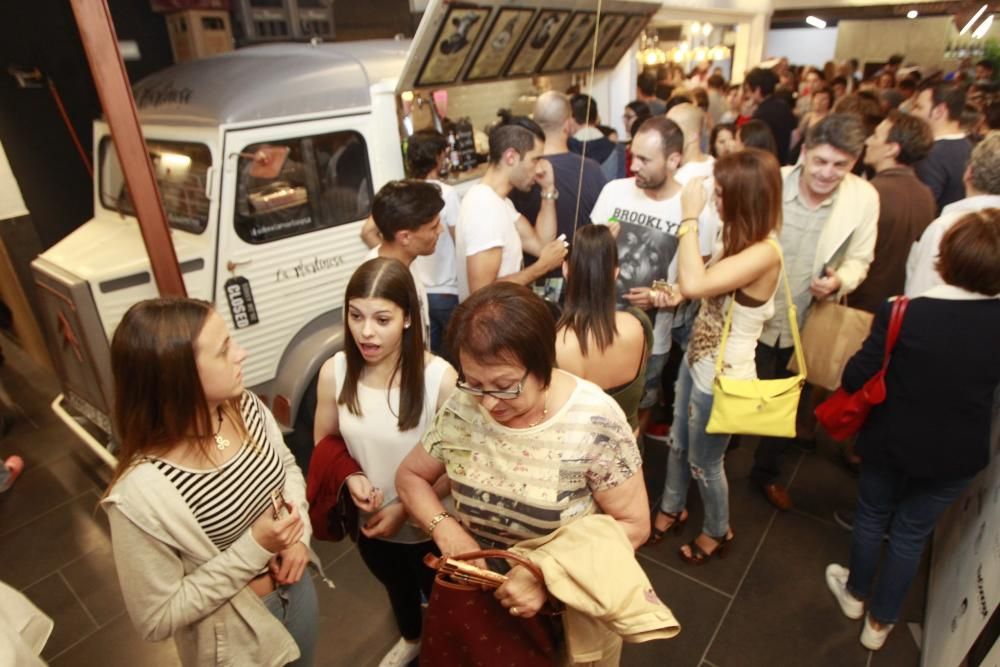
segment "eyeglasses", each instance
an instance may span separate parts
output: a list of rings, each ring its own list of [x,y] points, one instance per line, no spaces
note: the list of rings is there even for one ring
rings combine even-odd
[[[514,387],[506,390],[485,390],[469,386],[460,380],[456,380],[456,388],[473,396],[480,398],[485,396],[489,396],[501,400],[509,400],[517,398],[523,392],[523,384],[528,376],[529,371],[526,372]]]

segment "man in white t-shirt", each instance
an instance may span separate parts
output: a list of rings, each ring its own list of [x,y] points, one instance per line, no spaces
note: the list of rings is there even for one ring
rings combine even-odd
[[[555,201],[558,197],[551,165],[543,158],[544,133],[534,122],[526,118],[513,118],[491,131],[489,165],[480,183],[471,187],[462,199],[456,235],[456,257],[459,297],[463,300],[476,290],[499,280],[529,285],[560,265],[567,252],[563,239],[556,239],[557,221]],[[534,225],[516,211],[507,195],[514,189],[527,192],[536,181],[541,188],[542,198],[540,211]],[[523,269],[523,252],[539,257],[538,261]]]
[[[655,117],[645,121],[631,144],[633,177],[609,182],[602,191],[592,211],[592,223],[611,225],[618,239],[619,261],[618,295],[624,302],[644,310],[651,310],[650,289],[655,280],[676,282],[677,232],[682,222],[680,196],[682,187],[674,177],[681,163],[684,140],[683,132],[675,122],[665,117]],[[655,314],[652,356],[647,364],[646,391],[639,408],[649,408],[657,402],[661,373],[671,346],[672,309],[660,309]],[[716,218],[705,211],[699,219],[699,243],[703,256],[711,256],[717,228]]]
[[[667,113],[667,118],[674,121],[681,128],[684,138],[684,142],[681,165],[675,174],[675,180],[682,186],[694,178],[701,177],[712,177],[715,159],[702,150],[706,125],[706,114],[698,106],[688,103],[674,105]]]
[[[383,240],[381,244],[372,248],[366,256],[365,261],[378,257],[396,259],[409,268],[413,277],[420,305],[425,344],[430,346],[428,300],[425,286],[421,277],[415,270],[415,259],[432,255],[442,232],[441,212],[445,204],[440,190],[434,183],[413,179],[387,182],[376,195],[372,203],[371,216]]]
[[[444,202],[441,218],[443,229],[432,255],[418,255],[411,266],[414,276],[419,277],[426,289],[430,324],[430,349],[442,357],[444,333],[453,311],[458,304],[458,286],[455,253],[455,237],[461,199],[455,188],[437,179],[448,154],[449,147],[448,140],[439,132],[432,130],[415,132],[409,139],[407,149],[407,164],[412,177],[432,183],[440,189]],[[370,216],[364,224],[361,235],[364,242],[370,247],[375,247],[383,240],[373,220]]]

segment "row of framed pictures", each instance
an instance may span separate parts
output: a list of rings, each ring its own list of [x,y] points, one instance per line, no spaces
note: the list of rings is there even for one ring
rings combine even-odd
[[[650,18],[647,14],[610,13],[599,16],[594,12],[547,9],[496,7],[450,6],[416,80],[417,87],[455,84],[464,71],[463,81],[470,82],[590,69],[592,61],[599,68],[614,67],[638,36]],[[595,61],[594,37],[597,32]]]

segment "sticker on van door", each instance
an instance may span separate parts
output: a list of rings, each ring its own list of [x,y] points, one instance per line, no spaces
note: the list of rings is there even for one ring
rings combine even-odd
[[[244,277],[237,277],[229,278],[225,284],[225,292],[233,322],[236,329],[242,329],[258,323],[259,321],[249,281]]]

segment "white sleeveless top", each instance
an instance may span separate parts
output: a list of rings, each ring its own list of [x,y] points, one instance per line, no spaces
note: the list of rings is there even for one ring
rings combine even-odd
[[[733,309],[732,322],[723,358],[722,376],[739,379],[753,379],[757,377],[755,361],[755,354],[758,340],[763,330],[764,323],[772,318],[775,312],[774,295],[778,288],[764,304],[752,307],[735,302]],[[695,386],[704,393],[711,393],[715,375],[716,354],[697,360],[690,368]],[[729,300],[736,298],[731,295],[724,306],[724,312],[728,312]]]
[[[337,405],[340,432],[352,457],[357,461],[373,485],[383,491],[385,505],[399,501],[394,483],[396,472],[402,460],[420,441],[428,426],[434,419],[442,377],[449,366],[442,358],[434,356],[425,366],[424,379],[424,407],[420,421],[416,427],[406,431],[398,430],[400,391],[397,386],[389,390],[377,389],[358,383],[357,394],[361,415],[353,415],[346,405]],[[417,543],[429,540],[425,533],[406,522],[396,535],[385,541],[405,543]],[[334,357],[335,380],[339,397],[346,377],[346,354],[339,351]],[[369,516],[362,514],[361,519],[362,524]]]

